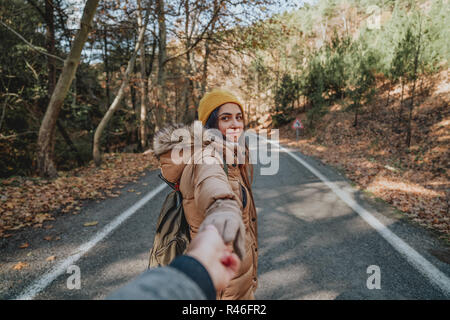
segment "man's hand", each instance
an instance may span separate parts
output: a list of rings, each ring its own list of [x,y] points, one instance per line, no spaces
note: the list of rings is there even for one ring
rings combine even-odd
[[[209,274],[217,291],[224,289],[235,275],[239,269],[240,265],[240,261],[237,255],[233,253],[230,248],[226,246],[214,225],[208,225],[200,232],[196,236],[191,242],[186,254],[195,258],[205,267]]]

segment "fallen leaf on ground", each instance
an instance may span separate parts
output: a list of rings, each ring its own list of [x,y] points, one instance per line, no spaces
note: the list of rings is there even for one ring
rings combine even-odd
[[[24,248],[28,248],[29,247],[29,243],[23,243],[23,244],[19,246],[19,248],[24,249]]]
[[[46,258],[46,261],[54,261],[56,257],[54,255],[52,256],[48,256],[50,257]]]
[[[44,237],[44,240],[51,241],[53,238],[53,236],[48,236]]]
[[[98,221],[94,221],[85,223],[84,224],[85,227],[94,226],[98,224]]]
[[[37,214],[35,217],[35,221],[39,223],[41,223],[47,220],[55,220],[50,214],[44,213],[46,214]]]
[[[13,270],[20,270],[29,266],[27,263],[22,262],[18,262],[17,264],[13,266]]]

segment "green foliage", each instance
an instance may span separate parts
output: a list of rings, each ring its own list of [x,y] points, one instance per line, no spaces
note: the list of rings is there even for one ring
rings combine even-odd
[[[303,94],[307,97],[308,101],[310,104],[310,108],[307,113],[307,117],[309,121],[309,127],[310,127],[327,112],[326,107],[326,101],[324,96],[326,89],[326,71],[324,66],[319,56],[310,56],[308,67],[307,67],[303,90]]]
[[[293,102],[298,99],[300,95],[306,96],[310,105],[310,109],[306,113],[311,125],[322,117],[327,111],[327,105],[336,98],[342,98],[345,92],[350,75],[351,65],[349,55],[351,48],[351,39],[346,36],[340,36],[335,29],[330,41],[325,44],[324,47],[312,52],[307,58],[307,65],[303,68],[294,76],[288,73],[284,74],[279,85],[276,89],[275,94],[275,110],[284,112],[288,111],[292,111]],[[280,119],[280,123],[288,120]]]
[[[23,175],[31,173],[35,143],[39,126],[42,104],[46,98],[46,57],[37,53],[24,44],[19,38],[4,26],[0,25],[0,86],[0,115],[4,115],[0,119],[0,178],[19,174]],[[37,46],[43,47],[45,38],[41,33],[37,32],[42,26],[39,15],[23,1],[12,1],[0,0],[0,17],[4,23],[19,29],[23,37]]]
[[[353,111],[355,115],[354,127],[357,125],[357,116],[364,111],[363,106],[368,103],[369,103],[375,92],[374,84],[375,84],[374,68],[377,64],[377,56],[371,51],[366,51],[365,48],[364,43],[356,42],[353,45],[354,49],[352,51],[352,66],[353,64],[352,72],[350,76],[349,86],[347,89],[347,94],[351,101],[347,108],[347,111]]]
[[[326,113],[330,104],[339,99],[346,102],[347,110],[355,113],[355,125],[357,121],[357,115],[364,112],[364,105],[370,101],[375,92],[375,79],[382,77],[389,80],[392,86],[401,79],[404,83],[413,81],[419,77],[432,74],[447,66],[449,53],[450,28],[447,21],[450,13],[450,7],[446,1],[392,1],[388,0],[340,1],[320,0],[312,5],[305,5],[302,9],[277,17],[277,25],[294,32],[274,33],[279,38],[273,39],[271,49],[258,50],[258,54],[274,61],[266,71],[276,78],[281,74],[281,78],[273,91],[277,124],[289,121],[283,113],[290,112],[292,101],[302,95],[306,97],[306,108],[309,121],[312,125]],[[367,22],[356,20],[359,25],[358,36],[348,28],[354,28],[356,22],[351,16],[351,10],[356,9],[360,18],[373,6],[377,6],[380,10],[374,12],[383,16],[379,28],[372,28]],[[414,58],[418,45],[419,25],[421,26],[420,43],[420,52],[417,70],[414,72]],[[314,46],[318,40],[326,40],[318,47]],[[345,22],[347,27],[343,28],[337,20]],[[330,27],[334,29],[327,42]],[[328,35],[322,34],[324,29]]]
[[[275,97],[275,103],[276,111],[281,111],[286,112],[289,108],[292,112],[294,101],[298,98],[299,94],[299,83],[292,78],[289,74],[285,74],[282,78],[281,82],[279,86],[276,90]]]
[[[291,122],[295,119],[294,118],[291,114],[283,112],[279,112],[272,115],[272,124],[274,128],[278,128]]]
[[[270,68],[264,63],[264,59],[261,54],[257,54],[255,58],[252,61],[248,69],[248,74],[247,85],[251,91],[252,90],[256,89],[257,93],[268,89],[272,84],[272,78],[270,72]]]
[[[281,82],[276,90],[275,95],[275,114],[272,115],[273,126],[277,128],[290,122],[295,118],[291,114],[293,107],[294,101],[298,98],[299,92],[299,84],[297,80],[292,78],[290,74],[285,74],[281,80]]]
[[[401,80],[405,84],[435,73],[448,67],[450,30],[450,4],[444,0],[426,1],[394,0],[318,0],[298,10],[274,15],[270,18],[230,28],[219,28],[210,45],[221,49],[213,53],[245,56],[241,63],[244,77],[236,81],[252,103],[263,103],[266,108],[274,102],[273,122],[276,127],[291,122],[294,102],[304,100],[310,130],[327,111],[331,104],[340,99],[347,102],[347,110],[355,113],[355,122],[374,93],[375,78],[389,80],[391,86]],[[96,16],[96,29],[91,34],[84,52],[84,59],[77,72],[76,80],[64,102],[59,119],[77,148],[84,162],[90,160],[92,135],[120,83],[120,74],[134,47],[136,23],[133,13],[125,14],[121,8],[115,9],[116,5],[105,1]],[[32,174],[39,126],[48,103],[48,57],[33,50],[9,30],[0,26],[0,154],[0,177],[16,174]],[[27,0],[0,0],[0,18],[34,45],[45,49],[45,23],[41,15]],[[138,122],[139,98],[137,83],[132,80],[133,90],[128,89],[121,110],[116,113],[102,138],[109,149],[136,142]],[[183,69],[183,57],[169,62],[172,68],[167,80],[169,104],[183,95],[177,71]],[[57,131],[55,159],[59,168],[68,169],[76,165],[73,151]],[[68,51],[68,45],[74,30],[67,35],[61,22],[66,14],[62,9],[62,15],[55,13],[56,54],[64,58]],[[382,21],[380,28],[369,29],[365,20],[369,6],[377,5],[389,17]],[[147,40],[147,73],[150,69],[150,55],[156,55],[152,70],[156,77],[158,48],[152,53],[149,44],[152,36],[149,30]],[[202,42],[192,53],[195,67],[202,70]],[[174,47],[178,40],[176,27],[170,47],[171,54],[179,50]],[[110,100],[106,96],[106,81],[108,77]],[[34,1],[43,9],[44,1]],[[194,80],[194,88],[198,89],[198,80]],[[70,6],[58,0],[57,5]],[[223,61],[215,57],[209,61]],[[57,63],[58,74],[62,65]]]
[[[410,72],[414,63],[413,59],[414,55],[415,47],[415,41],[412,29],[410,25],[407,26],[406,32],[403,38],[397,45],[392,62],[392,67],[391,72],[394,78],[400,78],[398,77],[408,78],[408,75]]]
[[[34,173],[34,166],[37,143],[37,138],[41,122],[49,101],[48,86],[48,57],[34,50],[10,30],[0,25],[0,84],[0,177],[7,177],[13,175],[30,175]],[[99,71],[86,63],[82,63],[79,67],[77,74],[78,81],[72,87],[67,97],[60,113],[59,119],[75,146],[82,153],[81,158],[87,162],[91,157],[81,151],[87,143],[91,143],[90,133],[93,129],[96,114],[102,116],[103,110],[99,113],[99,106],[103,103],[101,99],[104,95],[98,81]],[[37,10],[26,1],[14,0],[0,0],[0,14],[2,21],[35,46],[45,49],[45,25],[43,18]],[[75,160],[75,156],[57,130],[55,146],[56,150],[55,159],[60,169],[68,169],[78,164]],[[56,41],[56,56],[65,57],[68,47],[62,39],[60,21],[55,18],[55,28],[60,41]],[[62,63],[58,61],[56,65],[58,74],[62,67]],[[43,5],[38,0],[37,5]],[[76,102],[74,95],[77,91]]]
[[[351,64],[347,63],[351,41],[351,39],[347,36],[340,37],[336,29],[335,29],[330,42],[326,44],[323,50],[324,54],[325,82],[325,89],[333,95],[331,98],[341,97],[345,90],[349,76],[349,73]]]

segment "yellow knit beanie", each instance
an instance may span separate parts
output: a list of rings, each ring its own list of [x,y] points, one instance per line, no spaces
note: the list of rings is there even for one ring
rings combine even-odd
[[[237,104],[240,108],[244,115],[244,111],[241,102],[237,98],[237,97],[230,92],[222,89],[215,89],[207,93],[206,93],[200,101],[198,109],[198,119],[205,125],[211,113],[218,107],[224,104],[229,103],[233,103]]]

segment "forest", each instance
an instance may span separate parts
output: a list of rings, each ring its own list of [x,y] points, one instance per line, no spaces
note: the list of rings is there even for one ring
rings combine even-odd
[[[90,165],[98,167],[119,154],[144,153],[152,148],[151,143],[154,133],[169,123],[180,122],[188,123],[194,121],[199,100],[210,89],[218,87],[231,89],[243,100],[249,127],[281,129],[281,136],[293,140],[289,125],[298,115],[306,125],[302,136],[306,153],[315,144],[312,154],[325,158],[331,156],[319,150],[331,146],[364,144],[363,150],[376,149],[379,154],[364,154],[370,163],[382,163],[383,170],[415,176],[419,171],[426,172],[426,178],[414,180],[426,189],[429,181],[437,180],[439,196],[432,195],[432,210],[439,230],[449,230],[449,154],[450,123],[448,69],[450,31],[449,27],[450,5],[445,0],[360,0],[284,1],[280,0],[88,0],[0,0],[0,177],[8,185],[13,177],[38,177],[54,179],[66,172]],[[334,154],[329,162],[335,164],[356,150],[351,147]],[[409,212],[416,202],[391,201]],[[422,107],[429,102],[429,111],[422,117]],[[371,174],[363,173],[356,180],[369,179]],[[388,155],[381,152],[392,148]]]

